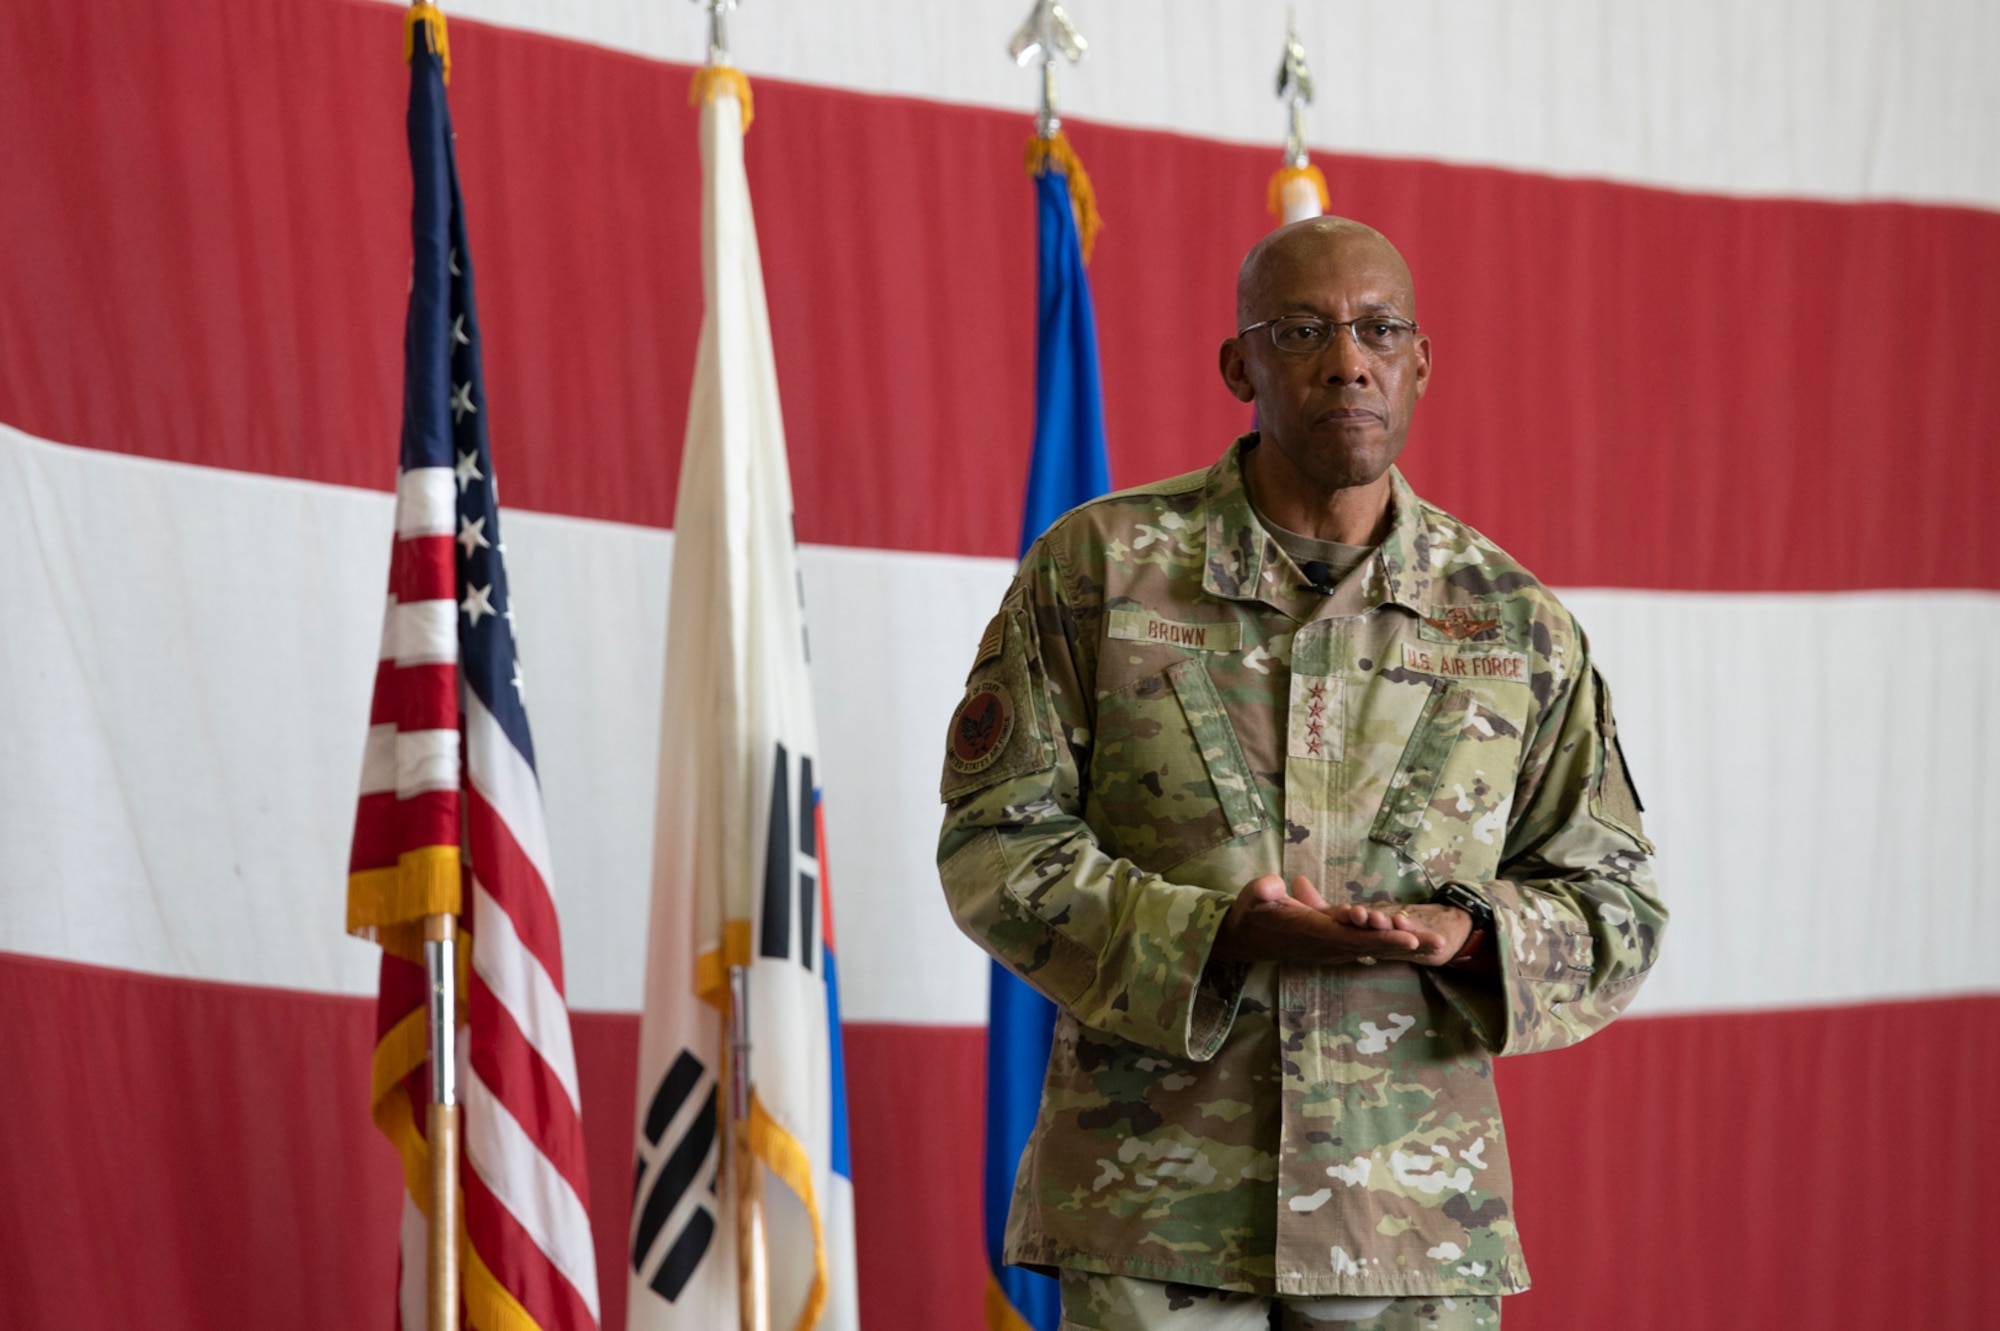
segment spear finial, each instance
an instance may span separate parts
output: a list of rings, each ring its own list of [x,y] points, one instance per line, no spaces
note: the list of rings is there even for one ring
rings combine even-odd
[[[1285,224],[1324,214],[1330,203],[1326,182],[1320,169],[1310,163],[1305,139],[1304,108],[1313,100],[1314,88],[1304,49],[1297,36],[1295,14],[1288,11],[1287,35],[1276,84],[1278,97],[1287,105],[1288,123],[1283,164],[1271,179],[1267,194],[1267,207]]]
[[[1293,168],[1303,168],[1309,163],[1305,139],[1304,110],[1314,99],[1314,85],[1304,49],[1297,36],[1295,12],[1288,10],[1288,25],[1283,54],[1277,76],[1276,87],[1278,97],[1286,103],[1288,111],[1288,128],[1285,151],[1286,166]]]
[[[1037,132],[1043,139],[1053,139],[1060,128],[1056,72],[1056,62],[1059,55],[1074,64],[1084,58],[1088,45],[1057,0],[1037,0],[1028,18],[1011,40],[1008,49],[1017,64],[1024,67],[1037,58],[1041,60],[1043,77],[1040,102],[1037,114]]]

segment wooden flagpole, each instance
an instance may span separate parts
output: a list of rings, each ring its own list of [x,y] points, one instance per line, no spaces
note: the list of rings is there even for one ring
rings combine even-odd
[[[458,1237],[461,1226],[458,1180],[459,1112],[456,1091],[456,919],[451,913],[441,913],[424,917],[424,954],[429,985],[428,1006],[432,1096],[427,1113],[430,1197],[427,1264],[428,1331],[457,1331],[461,1280]]]

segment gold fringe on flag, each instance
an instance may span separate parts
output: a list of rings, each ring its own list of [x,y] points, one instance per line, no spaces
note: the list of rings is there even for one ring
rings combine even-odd
[[[485,1265],[472,1243],[464,1238],[461,1230],[463,1251],[465,1255],[464,1298],[467,1325],[475,1331],[543,1331],[521,1303]]]
[[[720,1011],[726,1011],[730,1001],[729,971],[735,967],[751,965],[751,922],[746,919],[725,921],[722,948],[701,953],[697,958],[695,992],[699,999]]]
[[[394,954],[419,965],[423,963],[422,930],[424,917],[437,914],[461,914],[464,904],[462,861],[458,846],[428,845],[403,852],[395,866],[349,873],[348,883],[347,932],[375,942]]]
[[[427,0],[419,0],[406,11],[404,26],[404,47],[406,63],[414,58],[417,27],[422,26],[425,30],[428,50],[440,57],[443,79],[448,85],[451,67],[445,15]]]
[[[1267,194],[1267,209],[1274,216],[1283,217],[1283,197],[1287,186],[1298,180],[1309,180],[1316,189],[1322,210],[1330,209],[1330,194],[1322,172],[1317,166],[1308,164],[1304,166],[1283,168],[1274,174],[1269,183]]]
[[[1029,140],[1026,155],[1026,170],[1031,176],[1040,177],[1053,168],[1066,177],[1073,211],[1078,228],[1083,257],[1087,263],[1103,223],[1096,204],[1093,186],[1065,133],[1059,130],[1051,139],[1036,135]]]
[[[700,106],[725,95],[735,97],[741,108],[741,125],[744,132],[750,127],[753,117],[753,102],[750,81],[740,70],[725,66],[708,66],[696,71],[690,87],[689,104]]]

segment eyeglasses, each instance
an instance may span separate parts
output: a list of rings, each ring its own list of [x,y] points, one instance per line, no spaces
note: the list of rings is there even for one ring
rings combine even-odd
[[[1252,324],[1238,330],[1237,336],[1241,337],[1257,329],[1268,328],[1274,346],[1281,352],[1301,357],[1319,354],[1332,345],[1339,329],[1346,328],[1359,348],[1379,358],[1394,355],[1408,347],[1420,326],[1415,322],[1391,316],[1369,315],[1346,321],[1335,321],[1312,315],[1289,315]]]

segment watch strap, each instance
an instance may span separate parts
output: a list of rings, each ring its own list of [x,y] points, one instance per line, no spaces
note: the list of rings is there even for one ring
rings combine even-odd
[[[1453,906],[1465,911],[1472,919],[1475,931],[1493,933],[1495,922],[1492,905],[1474,889],[1460,883],[1448,882],[1434,892],[1432,896],[1432,902]]]

